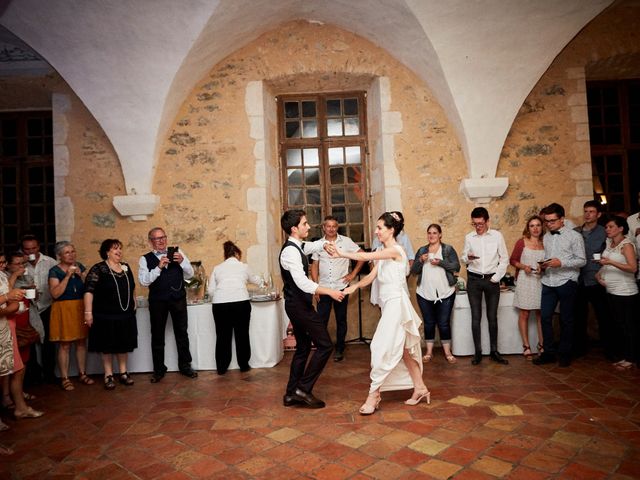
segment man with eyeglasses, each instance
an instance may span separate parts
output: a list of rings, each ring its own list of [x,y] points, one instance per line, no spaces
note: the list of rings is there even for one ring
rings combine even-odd
[[[178,366],[181,374],[190,378],[196,378],[198,374],[191,367],[192,358],[189,350],[188,321],[185,281],[189,279],[195,274],[188,259],[182,250],[171,250],[173,258],[169,258],[168,240],[165,231],[158,226],[149,231],[148,237],[152,250],[140,258],[138,275],[140,284],[149,288],[149,307],[151,330],[151,345],[154,371],[150,379],[151,383],[157,383],[166,375],[167,368],[164,362],[165,331],[168,314],[171,315],[178,356]]]
[[[586,257],[584,241],[582,235],[566,226],[564,221],[565,211],[563,207],[555,202],[542,209],[542,213],[547,229],[543,239],[546,260],[539,265],[542,271],[542,287],[541,308],[543,339],[543,346],[544,350],[539,357],[533,360],[533,364],[540,365],[555,362],[557,356],[559,367],[570,367],[573,338],[574,306],[581,266],[586,266]],[[560,306],[560,341],[558,345],[554,345],[553,314],[559,302]]]
[[[497,348],[498,326],[497,318],[500,290],[500,279],[505,275],[509,262],[509,256],[503,236],[499,231],[489,228],[489,214],[486,208],[482,207],[472,209],[471,218],[474,231],[469,233],[465,237],[462,259],[467,267],[467,293],[471,310],[472,324],[472,330],[475,352],[471,364],[478,365],[482,360],[481,326],[482,312],[482,300],[484,294],[490,339],[490,358],[495,362],[506,365],[509,361],[502,357]]]

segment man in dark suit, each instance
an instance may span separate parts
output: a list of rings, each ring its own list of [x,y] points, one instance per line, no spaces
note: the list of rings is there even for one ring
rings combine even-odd
[[[318,252],[323,248],[324,241],[320,240],[312,243],[303,242],[310,230],[305,212],[301,210],[290,210],[285,212],[281,218],[281,226],[288,237],[281,250],[279,260],[284,287],[285,310],[292,324],[296,343],[296,349],[291,364],[290,375],[283,401],[284,406],[305,405],[311,408],[323,408],[326,403],[313,396],[312,390],[331,354],[333,346],[325,323],[312,306],[313,294],[328,295],[340,302],[344,297],[343,292],[322,287],[309,279],[309,263],[307,255]],[[312,341],[317,350],[312,353],[311,347]]]

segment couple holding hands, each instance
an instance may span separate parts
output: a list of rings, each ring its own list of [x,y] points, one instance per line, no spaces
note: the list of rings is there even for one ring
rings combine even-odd
[[[343,252],[334,244],[322,241],[304,242],[310,229],[304,210],[288,210],[281,218],[281,227],[288,236],[280,254],[280,265],[284,288],[285,310],[291,321],[296,341],[296,350],[292,360],[289,380],[283,402],[284,406],[305,405],[311,408],[323,408],[326,404],[314,396],[311,391],[330,356],[333,346],[325,325],[312,306],[313,294],[328,295],[339,302],[353,292],[374,282],[378,282],[380,304],[382,314],[371,343],[371,383],[368,397],[358,411],[363,415],[373,414],[378,408],[381,399],[380,392],[413,388],[413,395],[404,403],[414,406],[424,399],[430,404],[430,394],[422,378],[421,343],[419,328],[421,320],[411,305],[406,281],[409,265],[405,250],[396,242],[396,238],[405,225],[397,214],[386,212],[378,218],[375,234],[384,247],[372,252]],[[323,248],[333,257],[339,257],[359,261],[374,261],[370,274],[341,291],[321,287],[308,278],[309,266],[307,255],[318,252]],[[311,354],[311,342],[317,350]]]

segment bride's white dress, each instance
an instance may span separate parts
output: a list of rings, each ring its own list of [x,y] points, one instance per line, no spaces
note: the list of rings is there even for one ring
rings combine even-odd
[[[403,248],[399,245],[394,245],[401,255],[399,260],[377,260],[377,278],[373,281],[378,283],[379,298],[382,314],[371,343],[371,382],[370,393],[378,389],[382,391],[410,389],[415,387],[402,358],[404,349],[408,349],[412,357],[418,364],[422,373],[421,337],[419,331],[419,327],[422,321],[411,304],[406,279],[408,271],[408,261]]]

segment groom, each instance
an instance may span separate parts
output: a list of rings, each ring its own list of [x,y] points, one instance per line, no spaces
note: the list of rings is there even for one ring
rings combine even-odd
[[[304,210],[288,210],[281,216],[281,226],[288,237],[281,250],[279,259],[284,288],[285,310],[291,322],[296,340],[296,348],[291,364],[290,375],[283,401],[284,406],[305,405],[311,408],[324,408],[325,402],[317,398],[311,393],[314,385],[330,357],[333,346],[325,324],[312,306],[313,294],[328,295],[337,301],[342,301],[344,294],[340,291],[322,287],[308,278],[309,266],[307,255],[320,252],[325,242],[321,240],[311,243],[303,242],[310,230]],[[310,357],[312,341],[317,350]]]

